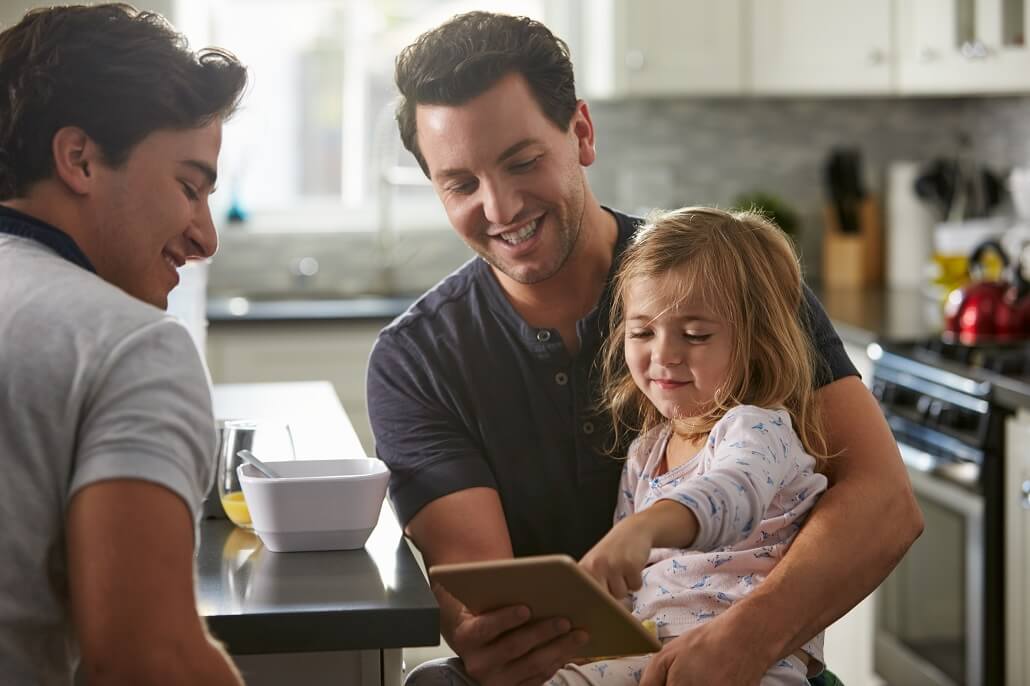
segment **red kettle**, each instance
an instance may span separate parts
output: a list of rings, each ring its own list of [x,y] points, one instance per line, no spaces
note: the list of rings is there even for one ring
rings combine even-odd
[[[1000,243],[992,239],[983,242],[976,247],[969,259],[968,273],[973,281],[950,292],[945,305],[944,312],[945,326],[944,335],[945,339],[967,345],[1013,340],[1022,335],[1022,318],[1009,294],[1011,284],[1005,281],[989,281],[984,279],[983,257],[990,251],[996,252],[1004,268],[1008,266],[1008,260]]]

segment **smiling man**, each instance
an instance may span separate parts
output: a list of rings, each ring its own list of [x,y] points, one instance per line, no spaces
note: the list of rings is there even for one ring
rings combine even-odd
[[[560,552],[581,557],[611,526],[621,462],[606,454],[609,432],[597,410],[597,363],[600,346],[609,329],[611,279],[638,220],[601,205],[588,185],[584,169],[595,161],[595,132],[587,103],[577,99],[567,47],[543,25],[527,19],[479,12],[459,16],[424,35],[397,58],[396,80],[402,96],[397,116],[402,139],[431,181],[455,230],[479,255],[432,289],[380,334],[369,363],[368,400],[377,453],[391,468],[390,498],[405,529],[430,564]],[[855,605],[885,577],[921,530],[921,518],[892,436],[874,399],[862,384],[817,300],[806,290],[805,320],[822,362],[818,398],[835,461],[830,486],[781,564],[760,586],[719,617],[668,642],[642,677],[647,686],[663,684],[673,663],[679,684],[755,684],[772,663],[791,653]],[[541,683],[556,671],[586,639],[563,620],[531,618],[525,608],[506,608],[476,616],[438,588],[443,634],[462,660],[427,667],[409,676],[409,684],[455,683],[492,685]]]
[[[164,20],[121,4],[34,10],[0,36],[0,256],[0,377],[0,449],[4,470],[0,493],[5,533],[0,539],[0,669],[5,685],[71,685],[76,669],[88,684],[239,684],[239,678],[225,653],[211,641],[195,606],[193,557],[195,522],[212,477],[215,436],[207,374],[185,329],[163,311],[178,280],[177,268],[190,259],[210,257],[218,245],[207,201],[215,183],[223,120],[234,110],[246,81],[246,70],[229,54],[215,50],[194,54]]]

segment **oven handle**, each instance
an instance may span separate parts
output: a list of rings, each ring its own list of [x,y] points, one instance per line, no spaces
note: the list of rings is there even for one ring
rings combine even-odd
[[[958,484],[957,480],[938,470],[940,460],[907,444],[899,443],[898,446],[910,477],[913,488],[919,495],[942,506],[959,511],[968,517],[982,518],[984,509],[983,497]]]

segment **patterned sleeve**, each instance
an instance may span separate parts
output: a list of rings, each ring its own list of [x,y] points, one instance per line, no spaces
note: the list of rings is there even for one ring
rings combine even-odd
[[[646,453],[645,446],[648,436],[639,436],[630,445],[621,475],[613,523],[617,523],[628,516],[636,512],[636,506],[635,497],[637,485],[639,481],[642,467],[646,460]]]
[[[799,470],[799,459],[804,453],[795,448],[796,438],[787,413],[750,406],[738,406],[727,413],[714,428],[709,437],[710,462],[701,476],[683,480],[666,498],[681,503],[694,513],[699,523],[698,535],[690,547],[695,550],[712,551],[734,544],[748,537],[756,526],[765,516],[767,510],[788,477]]]

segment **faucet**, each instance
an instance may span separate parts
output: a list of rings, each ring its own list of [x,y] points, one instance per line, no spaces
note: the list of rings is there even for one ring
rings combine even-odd
[[[380,287],[384,295],[394,294],[396,289],[397,248],[399,244],[398,231],[395,222],[393,202],[395,190],[401,187],[427,187],[431,184],[419,167],[399,164],[397,159],[401,149],[394,118],[396,103],[389,103],[377,114],[374,138],[375,147],[378,236],[377,247],[380,275]]]

